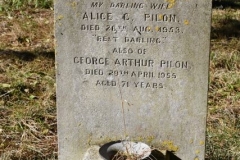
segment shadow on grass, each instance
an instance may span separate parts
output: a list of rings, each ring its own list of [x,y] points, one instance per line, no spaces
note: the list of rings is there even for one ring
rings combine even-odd
[[[13,58],[17,58],[24,61],[32,61],[38,57],[42,57],[44,58],[51,59],[55,60],[55,53],[52,51],[48,52],[44,51],[34,51],[36,52],[22,51],[6,50],[0,50],[0,56],[3,58],[8,58],[12,57]]]
[[[235,19],[230,18],[226,18],[224,19],[219,21],[219,25],[216,27],[212,27],[212,31],[211,36],[212,39],[223,38],[240,38],[240,21]]]
[[[214,8],[223,9],[227,8],[240,9],[240,1],[236,0],[212,0],[212,7]]]

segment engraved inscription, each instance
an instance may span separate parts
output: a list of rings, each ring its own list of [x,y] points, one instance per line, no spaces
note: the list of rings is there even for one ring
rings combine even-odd
[[[113,16],[112,13],[97,13],[89,12],[91,13],[85,12],[82,17],[83,17],[83,20],[102,20],[109,21],[113,20]]]
[[[92,8],[97,7],[101,7],[103,4],[103,2],[92,2],[91,5]]]
[[[96,54],[91,53],[92,56],[85,56],[89,53],[79,56],[77,52],[74,58],[73,56],[73,63],[81,68],[83,76],[93,76],[98,78],[98,81],[94,80],[91,84],[99,87],[115,87],[119,86],[129,88],[150,89],[160,89],[165,88],[164,81],[166,79],[182,79],[184,78],[183,74],[189,74],[192,68],[191,62],[182,58],[174,58],[174,56],[170,56],[170,59],[159,56],[159,58],[151,57],[151,53],[148,54],[149,46],[158,46],[162,55],[174,54],[170,52],[165,53],[161,50],[161,46],[168,45],[169,42],[168,37],[184,35],[187,26],[186,21],[189,25],[189,20],[184,17],[182,17],[176,12],[172,12],[176,4],[173,4],[168,1],[163,3],[139,2],[125,2],[119,1],[106,3],[102,1],[89,1],[89,9],[79,14],[82,20],[78,30],[92,39],[92,43],[99,45],[99,50],[95,48]],[[111,45],[107,51],[101,52],[101,45]],[[144,10],[148,8],[148,12],[139,12],[139,10]],[[145,22],[139,25],[138,21]],[[134,14],[133,10],[138,12],[138,14]],[[106,10],[101,9],[106,7]]]
[[[204,145],[199,145],[199,142],[204,142],[205,138],[206,113],[208,68],[209,52],[211,6],[212,2],[207,0],[108,0],[56,0],[54,7],[56,47],[56,74],[59,124],[59,159],[64,160],[87,159],[91,160],[101,159],[101,155],[91,153],[99,152],[97,146],[113,141],[129,137],[134,141],[140,141],[156,148],[161,148],[166,141],[174,144],[176,158],[187,160],[204,159]],[[198,149],[202,152],[194,152]]]
[[[160,63],[160,67],[167,68],[175,68],[188,69],[189,68],[189,64],[188,61],[171,61],[161,60]]]
[[[143,9],[145,5],[144,3],[125,3],[121,2],[115,3],[117,2],[111,2],[110,7],[110,8],[114,8],[123,9],[123,8],[130,9]]]
[[[166,37],[155,37],[151,38],[145,37],[125,37],[124,40],[125,43],[139,43],[154,44],[160,44],[164,43],[164,39],[165,41]]]
[[[148,21],[163,22],[177,22],[177,18],[176,15],[172,14],[144,14],[144,21]]]
[[[150,6],[151,9],[155,9],[159,10],[166,9],[164,10],[168,9],[168,5],[170,4],[167,3],[151,3]]]
[[[74,63],[84,64],[91,65],[91,64],[94,65],[109,65],[109,60],[108,58],[104,58],[100,57],[101,58],[93,57],[74,57]]]
[[[118,66],[128,66],[132,67],[130,66],[139,67],[153,67],[154,61],[154,60],[138,59],[124,59],[126,58],[121,59],[117,58],[114,62],[115,65]]]

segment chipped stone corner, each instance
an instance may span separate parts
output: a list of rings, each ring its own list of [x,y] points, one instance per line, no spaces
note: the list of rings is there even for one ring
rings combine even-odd
[[[83,160],[102,160],[104,159],[100,156],[99,152],[100,146],[95,145],[93,146],[92,146],[89,148],[88,149],[84,155]]]

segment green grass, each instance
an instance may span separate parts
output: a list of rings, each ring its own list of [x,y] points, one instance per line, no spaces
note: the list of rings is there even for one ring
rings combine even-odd
[[[208,112],[207,133],[207,142],[206,155],[209,160],[240,160],[240,90],[240,26],[240,9],[235,9],[228,8],[224,10],[218,10],[220,9],[213,10],[212,27],[211,52],[210,59],[211,59],[210,68],[210,75],[209,98],[208,104],[209,108]]]
[[[23,160],[42,159],[56,159],[57,155],[56,120],[56,107],[55,84],[55,72],[54,68],[55,64],[54,60],[53,33],[53,15],[52,10],[48,9],[37,8],[35,9],[29,9],[6,11],[3,14],[0,18],[0,39],[1,37],[0,46],[0,160],[15,160],[19,159]]]
[[[57,159],[56,110],[54,54],[53,21],[52,1],[42,0],[5,0],[1,6],[0,19],[0,97],[0,160],[8,160]],[[240,160],[240,64],[240,9],[225,8],[224,10],[218,9],[213,9],[210,63],[210,77],[208,107],[207,136],[207,141],[206,156],[208,160]]]
[[[35,53],[34,58],[24,57],[18,57],[18,54],[26,54],[23,52],[15,52],[7,51],[9,52],[1,56],[1,64],[9,64],[6,66],[2,66],[2,70],[0,74],[1,78],[0,93],[0,124],[1,131],[0,138],[0,155],[7,156],[11,159],[15,159],[21,157],[20,159],[33,159],[41,157],[51,157],[56,156],[56,122],[55,87],[54,59],[41,53]],[[47,53],[51,55],[55,53]]]
[[[44,8],[48,9],[53,7],[53,0],[2,0],[2,4],[0,6],[0,11],[10,11],[22,9],[31,8],[31,7],[38,8]]]

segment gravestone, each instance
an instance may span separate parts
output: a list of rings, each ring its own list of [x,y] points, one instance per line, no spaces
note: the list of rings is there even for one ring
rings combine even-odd
[[[93,159],[91,155],[98,155],[98,147],[115,140],[130,140],[136,142],[143,142],[158,149],[174,151],[177,156],[184,160],[204,160],[207,102],[210,31],[211,1],[203,0],[114,0],[55,0],[55,26],[56,48],[58,126],[59,160],[72,160]]]

